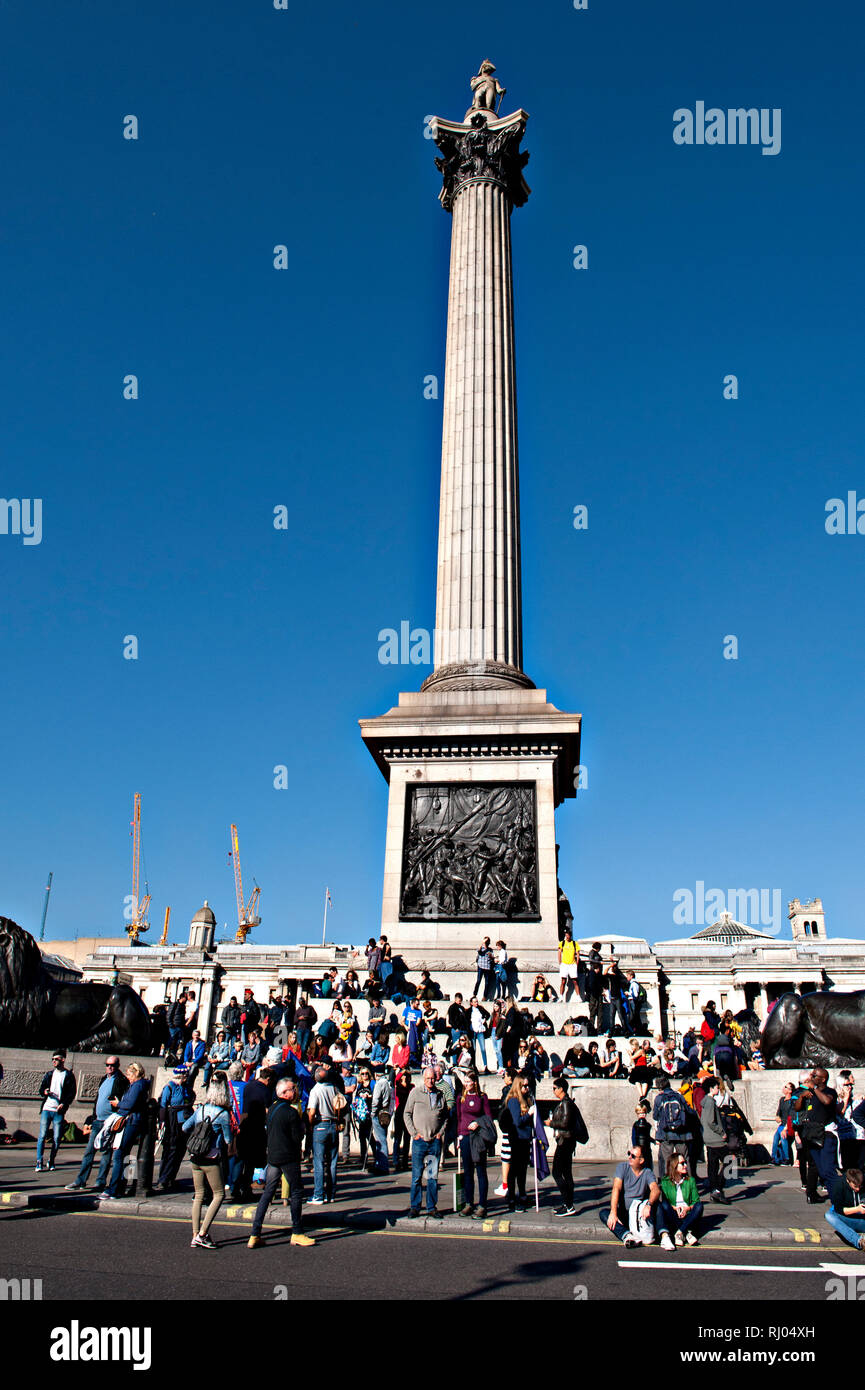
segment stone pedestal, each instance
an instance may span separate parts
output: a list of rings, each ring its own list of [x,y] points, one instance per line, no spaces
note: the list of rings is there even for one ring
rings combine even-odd
[[[511,954],[545,951],[555,953],[558,936],[558,896],[554,810],[564,797],[574,793],[574,770],[579,762],[580,715],[563,714],[546,700],[546,691],[511,688],[495,691],[447,690],[400,694],[398,706],[378,718],[360,721],[363,738],[389,784],[389,796],[381,929],[397,952],[432,953],[454,965],[472,963],[477,944],[484,935],[505,940]],[[534,857],[535,911],[527,911],[524,897],[510,913],[477,907],[451,914],[429,875],[427,893],[419,911],[416,893],[412,911],[406,911],[407,839],[412,829],[411,798],[417,788],[462,788],[461,801],[470,817],[476,789],[478,797],[477,825],[470,823],[450,840],[459,847],[461,833],[473,836],[461,842],[472,859],[473,887],[478,888],[477,845],[501,849],[508,830],[482,809],[500,788],[524,787],[534,808],[534,825],[523,832],[527,854]],[[518,869],[508,864],[498,870],[509,887]]]

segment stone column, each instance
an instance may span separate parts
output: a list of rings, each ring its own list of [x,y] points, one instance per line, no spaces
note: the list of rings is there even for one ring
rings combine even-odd
[[[461,124],[434,119],[431,132],[443,156],[435,161],[444,175],[440,201],[453,216],[444,392],[434,671],[423,688],[532,687],[522,670],[522,635],[517,428],[510,211],[526,201],[529,191],[521,172],[528,155],[518,150],[528,117],[523,110],[499,121],[491,112],[475,110]]]

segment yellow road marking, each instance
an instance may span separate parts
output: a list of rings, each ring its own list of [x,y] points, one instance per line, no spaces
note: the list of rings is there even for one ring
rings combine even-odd
[[[569,1246],[616,1248],[622,1243],[612,1240],[570,1239],[559,1237],[530,1237],[515,1235],[486,1235],[470,1232],[451,1233],[435,1231],[398,1230],[393,1228],[381,1228],[365,1231],[347,1227],[318,1227],[311,1230],[311,1235],[384,1235],[418,1239],[483,1240],[505,1240],[510,1244],[524,1243],[557,1244]],[[730,1244],[719,1244],[712,1242],[710,1246],[700,1245],[700,1251],[707,1251],[795,1251],[799,1247],[775,1242],[767,1244],[747,1244],[741,1241]],[[125,1214],[117,1212],[104,1212],[100,1215],[108,1219],[151,1221],[190,1225],[189,1217]],[[263,1230],[271,1236],[283,1230],[290,1237],[290,1226],[265,1226]],[[211,1225],[222,1226],[235,1225],[218,1217]],[[68,1215],[87,1216],[92,1213],[73,1211]],[[837,1254],[845,1253],[838,1249]]]

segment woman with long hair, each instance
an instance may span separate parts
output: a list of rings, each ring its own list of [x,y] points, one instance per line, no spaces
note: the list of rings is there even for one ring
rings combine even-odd
[[[405,1103],[413,1088],[411,1072],[404,1068],[396,1074],[393,1090],[393,1102],[394,1106],[393,1119],[392,1162],[395,1171],[406,1170],[408,1166],[410,1137],[404,1121],[404,1111]]]
[[[477,1074],[470,1071],[465,1078],[463,1091],[456,1101],[457,1123],[457,1138],[463,1171],[463,1184],[464,1204],[459,1214],[464,1217],[474,1216],[477,1220],[486,1217],[488,1194],[487,1157],[485,1147],[475,1142],[474,1151],[472,1137],[478,1130],[481,1116],[492,1120],[488,1097],[480,1091]],[[475,1175],[478,1183],[478,1208],[474,1207]]]
[[[504,1026],[501,1041],[502,1057],[504,1068],[515,1064],[522,1032],[522,1019],[513,996],[509,996],[506,1000],[504,1006]]]
[[[526,1179],[532,1140],[534,1136],[533,1101],[529,1082],[525,1076],[517,1076],[513,1082],[502,1110],[502,1119],[509,1132],[511,1154],[508,1184],[508,1211],[526,1210]]]
[[[407,1043],[406,1033],[402,1030],[397,1030],[394,1034],[394,1045],[391,1052],[391,1064],[395,1070],[402,1070],[408,1066],[410,1050]]]
[[[503,1068],[502,1043],[502,1037],[504,1029],[504,1013],[501,1002],[497,1000],[493,1005],[489,1023],[489,1032],[494,1051],[497,1069],[501,1072]]]
[[[673,1154],[668,1158],[666,1175],[660,1180],[661,1196],[659,1204],[658,1223],[661,1233],[661,1247],[667,1250],[685,1245],[694,1246],[699,1244],[697,1229],[703,1210],[695,1180],[691,1173],[688,1158],[679,1154]]]
[[[194,1187],[194,1198],[192,1212],[192,1247],[210,1249],[218,1248],[207,1233],[224,1199],[224,1161],[231,1138],[229,1120],[231,1104],[225,1073],[219,1072],[214,1075],[202,1101],[182,1127],[185,1132],[190,1132],[209,1121],[212,1142],[206,1151],[190,1155]],[[208,1189],[211,1197],[203,1221],[201,1214]]]
[[[150,1082],[146,1079],[144,1069],[139,1063],[130,1062],[125,1073],[130,1086],[116,1105],[116,1115],[119,1121],[114,1127],[119,1136],[114,1142],[114,1157],[109,1181],[99,1199],[106,1201],[117,1198],[125,1161],[143,1126],[150,1087]]]

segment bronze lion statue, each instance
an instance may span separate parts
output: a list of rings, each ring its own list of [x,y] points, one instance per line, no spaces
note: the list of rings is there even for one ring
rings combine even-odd
[[[848,993],[819,991],[801,996],[794,993],[783,993],[768,1018],[762,1032],[762,1051],[765,1066],[795,1068],[817,1065],[827,1067],[860,1067],[865,1065],[865,990]]]
[[[93,983],[62,983],[54,979],[45,966],[35,938],[10,919],[0,916],[0,1045],[39,1048],[63,1047],[73,1051],[113,1051],[119,1053],[148,1054],[151,1028],[148,1011],[139,995],[130,986]]]

